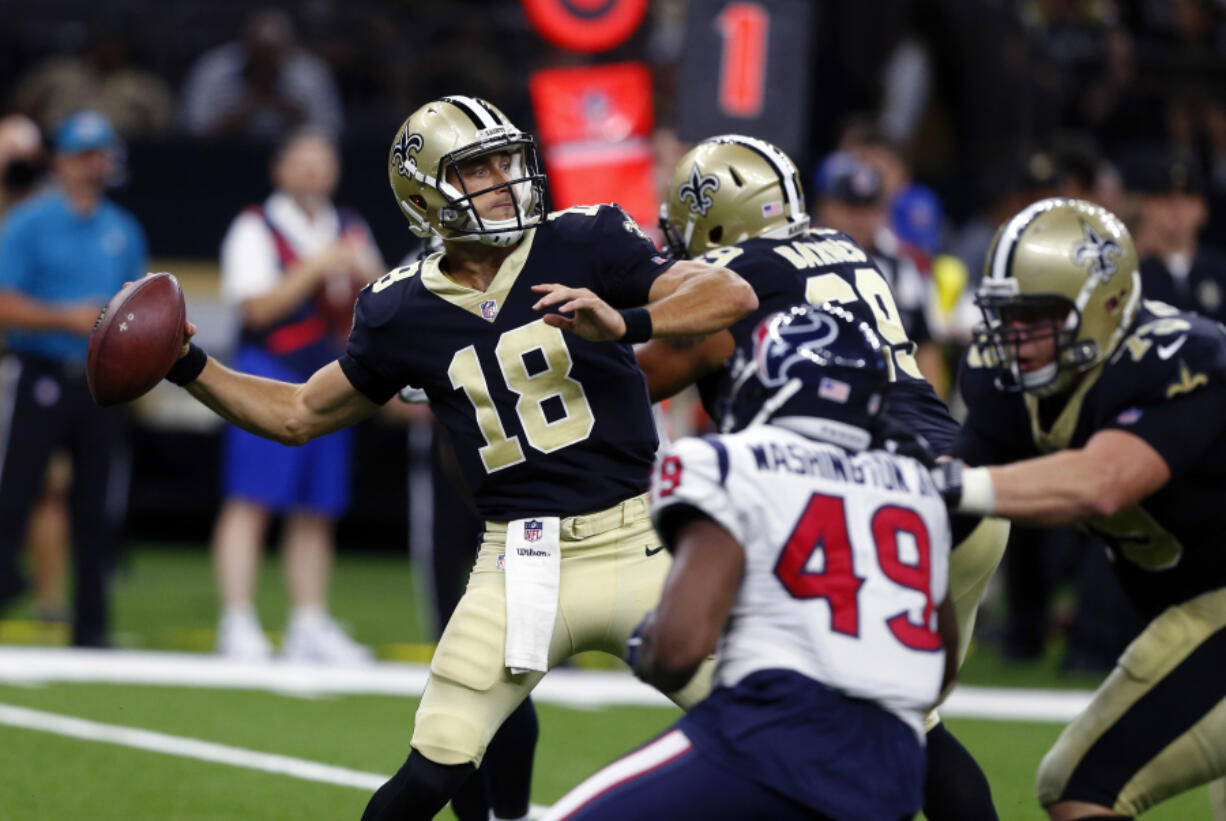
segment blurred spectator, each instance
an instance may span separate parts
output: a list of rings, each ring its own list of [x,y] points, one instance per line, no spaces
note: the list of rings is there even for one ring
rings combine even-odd
[[[876,170],[881,177],[884,199],[888,208],[890,229],[903,241],[931,256],[940,251],[944,217],[940,199],[933,190],[913,180],[910,165],[896,144],[863,118],[853,118],[843,132],[839,144],[841,150],[849,151]]]
[[[174,122],[175,102],[171,87],[158,76],[133,64],[131,46],[122,32],[112,28],[102,28],[92,37],[80,54],[52,56],[37,64],[18,81],[14,95],[14,108],[34,119],[43,129],[51,129],[74,111],[88,107],[104,114],[124,138],[156,136],[167,133]]]
[[[35,191],[42,179],[45,169],[41,134],[36,124],[29,118],[20,114],[12,114],[0,120],[0,216]]]
[[[982,275],[988,249],[998,228],[1006,218],[1038,200],[1055,196],[1096,199],[1098,192],[1109,193],[1112,167],[1102,165],[1092,141],[1082,135],[1071,135],[1055,139],[1055,147],[1029,152],[1014,170],[1004,192],[995,203],[966,222],[950,244],[950,251],[962,260],[969,272],[971,285],[977,284]]]
[[[1144,297],[1203,314],[1221,322],[1226,320],[1226,254],[1199,241],[1198,237],[1208,218],[1203,176],[1195,159],[1184,154],[1146,157],[1139,162],[1128,182],[1130,190],[1141,195],[1141,222],[1137,240]]]
[[[284,10],[268,9],[254,13],[245,23],[243,39],[206,52],[190,70],[183,89],[181,118],[184,129],[193,136],[244,136],[269,140],[279,140],[299,126],[310,126],[336,137],[342,131],[342,108],[332,73],[322,59],[298,46],[292,22]]]
[[[1066,123],[1085,129],[1098,136],[1104,151],[1111,155],[1134,142],[1162,138],[1165,126],[1163,85],[1153,71],[1145,72],[1138,58],[1138,44],[1134,34],[1118,24],[1106,30],[1103,36],[1102,57],[1094,74],[1082,86],[1070,90],[1066,104]]]
[[[222,298],[240,310],[243,328],[235,367],[244,372],[298,383],[341,354],[358,287],[383,273],[382,261],[364,221],[352,210],[332,205],[331,198],[339,179],[339,162],[334,145],[321,133],[306,131],[293,134],[276,155],[270,169],[275,192],[261,204],[245,209],[232,223],[221,248]],[[292,449],[232,427],[226,428],[223,461],[224,501],[213,534],[213,554],[222,607],[216,649],[230,658],[262,659],[272,652],[253,607],[254,585],[266,530],[273,514],[283,514],[282,559],[292,610],[282,652],[288,659],[353,664],[370,661],[370,650],[353,642],[327,614],[326,603],[334,544],[334,521],[348,507],[352,430],[346,429]]]
[[[65,620],[67,612],[63,584],[67,563],[70,523],[67,493],[71,483],[71,457],[61,449],[52,454],[46,474],[46,489],[41,499],[36,502],[28,523],[28,542],[36,615],[41,622],[59,622]],[[0,221],[8,210],[35,193],[42,182],[45,168],[41,133],[33,121],[21,114],[14,114],[0,120]]]
[[[8,409],[0,444],[0,610],[24,588],[16,562],[51,454],[58,447],[66,448],[72,456],[71,535],[75,564],[73,643],[80,646],[106,646],[108,625],[106,585],[127,505],[128,460],[121,409],[100,409],[90,397],[85,377],[86,340],[102,305],[128,281],[144,275],[147,259],[145,236],[133,217],[104,196],[105,183],[112,175],[118,138],[109,122],[97,112],[85,111],[71,116],[56,134],[53,185],[9,212],[0,241],[0,325],[8,326],[7,351],[0,372]]]

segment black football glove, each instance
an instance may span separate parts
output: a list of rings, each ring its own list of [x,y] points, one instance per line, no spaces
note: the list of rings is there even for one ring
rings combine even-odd
[[[936,463],[929,471],[950,513],[957,511],[962,500],[963,488],[962,474],[966,464],[961,459],[951,459]]]

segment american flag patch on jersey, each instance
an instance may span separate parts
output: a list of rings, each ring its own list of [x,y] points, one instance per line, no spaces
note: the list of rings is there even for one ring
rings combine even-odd
[[[482,316],[487,319],[492,319],[498,314],[498,306],[496,300],[490,299],[484,301],[480,304],[480,308]]]
[[[652,257],[651,256],[651,261],[655,264],[659,265],[663,264],[667,262],[667,258],[663,256],[657,255]]]
[[[496,568],[499,570],[505,570],[505,554],[498,554],[496,562]]]
[[[535,542],[540,541],[543,533],[543,523],[538,520],[528,520],[524,526],[524,539],[528,542]]]
[[[839,403],[846,403],[850,396],[850,386],[848,383],[828,377],[823,377],[819,383],[818,394],[820,398]]]
[[[762,212],[762,216],[769,217],[780,215],[783,213],[783,205],[781,201],[776,200],[764,204],[761,206]]]

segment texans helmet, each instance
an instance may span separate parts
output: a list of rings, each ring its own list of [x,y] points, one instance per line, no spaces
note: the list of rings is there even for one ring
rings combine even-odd
[[[543,220],[545,209],[545,179],[533,137],[515,127],[499,109],[479,98],[451,95],[426,104],[409,116],[399,129],[389,152],[389,180],[398,204],[408,220],[413,233],[424,238],[435,236],[448,241],[475,241],[498,246],[511,246],[521,239],[525,230]],[[510,180],[481,190],[467,191],[459,174],[453,170],[458,163],[503,150],[511,157]],[[482,220],[472,202],[475,197],[502,187],[511,189],[515,215],[498,221]]]
[[[754,332],[752,352],[739,351],[734,365],[727,413],[723,421],[723,432],[733,432],[758,423],[773,423],[853,449],[864,449],[871,440],[869,431],[882,405],[889,378],[884,348],[872,325],[836,303],[827,302],[819,307],[804,303],[766,317]]]
[[[986,322],[976,330],[976,348],[984,363],[1000,370],[995,384],[1002,390],[1023,391],[1042,397],[1067,391],[1079,376],[1107,358],[1120,343],[1140,304],[1141,290],[1137,252],[1127,228],[1119,218],[1101,206],[1081,200],[1055,198],[1039,201],[1022,210],[1000,228],[990,249],[983,279],[975,297]],[[1045,366],[1028,372],[1020,370],[1017,349],[1024,339],[1035,339],[1041,336],[1054,337],[1055,359]]]

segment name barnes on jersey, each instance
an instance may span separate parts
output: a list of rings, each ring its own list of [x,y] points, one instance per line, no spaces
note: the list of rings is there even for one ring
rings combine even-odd
[[[484,293],[458,286],[440,270],[440,253],[393,271],[361,291],[343,368],[352,383],[375,403],[385,401],[408,383],[425,391],[435,412],[453,434],[461,470],[484,518],[496,520],[599,510],[646,489],[657,443],[646,386],[629,344],[591,342],[548,325],[532,307],[539,298],[530,287],[544,281],[589,288],[616,309],[645,304],[654,279],[671,264],[617,205],[600,205],[555,212],[525,236]]]
[[[872,486],[883,489],[918,493],[922,495],[938,495],[938,491],[927,472],[918,472],[914,483],[908,481],[896,462],[877,453],[870,452],[859,455],[855,458],[827,449],[810,448],[796,444],[783,445],[775,442],[765,442],[750,445],[749,449],[754,458],[754,466],[759,471],[777,472],[782,471],[796,475],[815,476],[828,480]]]
[[[956,454],[972,465],[1005,464],[1058,450],[1082,447],[1098,430],[1117,429],[1139,436],[1159,453],[1171,470],[1171,481],[1135,506],[1088,519],[1082,526],[1107,543],[1117,576],[1134,605],[1147,616],[1226,583],[1226,555],[1221,548],[1221,534],[1226,531],[1226,507],[1220,503],[1226,491],[1226,351],[1226,329],[1208,319],[1153,301],[1145,301],[1123,342],[1103,365],[1088,373],[1070,396],[1039,400],[1028,394],[1004,392],[994,388],[995,372],[970,348],[959,381],[970,412],[956,446]]]
[[[728,328],[739,351],[752,350],[754,330],[765,316],[801,302],[816,304],[830,300],[864,316],[876,330],[889,349],[893,374],[886,414],[904,427],[922,436],[937,454],[949,453],[958,425],[915,365],[913,343],[908,339],[886,281],[874,263],[849,235],[826,228],[811,228],[794,239],[751,238],[734,246],[722,247],[699,257],[704,261],[732,269],[750,283],[759,299],[759,307]],[[724,366],[704,376],[696,382],[705,409],[718,423],[724,414],[723,400],[729,389],[733,358]]]

